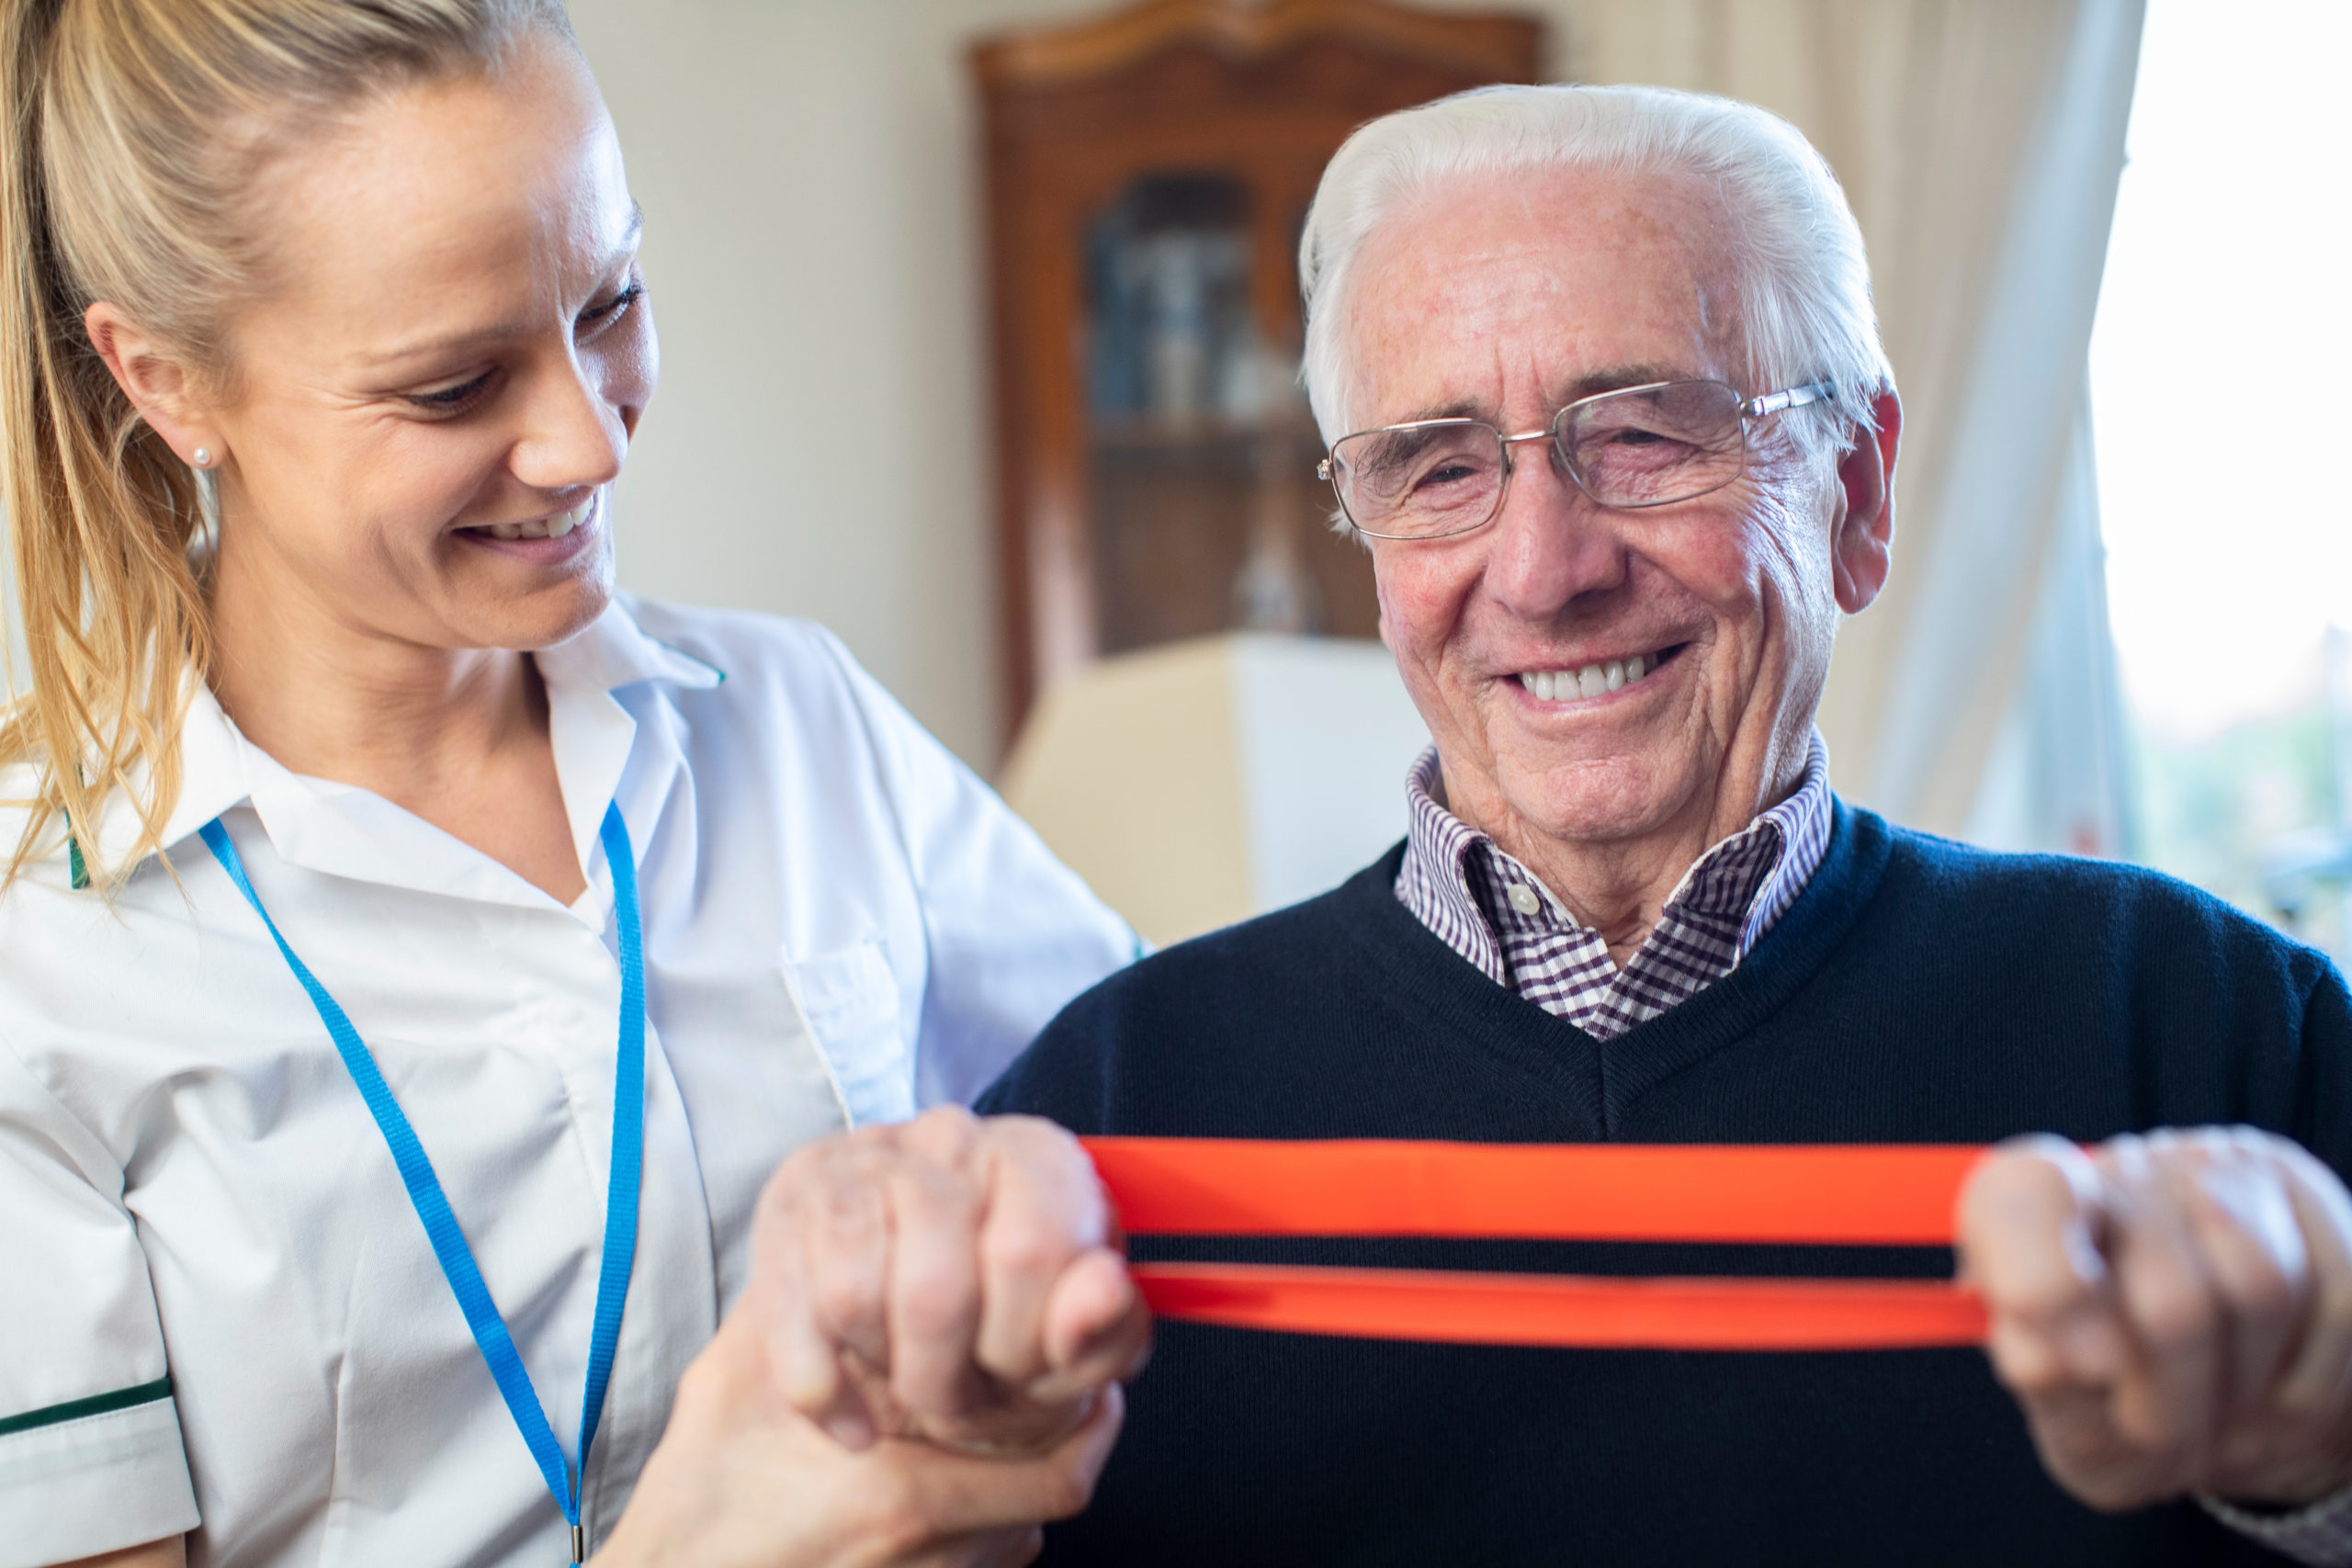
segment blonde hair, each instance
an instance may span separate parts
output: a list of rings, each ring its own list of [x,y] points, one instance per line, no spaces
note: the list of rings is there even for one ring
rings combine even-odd
[[[179,734],[195,683],[208,673],[211,637],[195,559],[205,536],[205,502],[196,476],[139,416],[86,340],[82,316],[93,301],[109,300],[222,388],[233,384],[223,329],[232,310],[266,289],[266,238],[245,227],[247,187],[268,160],[321,121],[401,84],[495,64],[533,28],[571,39],[560,0],[0,0],[0,514],[10,533],[26,639],[28,694],[0,714],[0,768],[29,765],[35,783],[28,817],[0,883],[3,888],[62,830],[74,839],[78,886],[99,817],[118,792],[132,802],[142,830],[120,865],[89,865],[89,878],[116,886],[160,840],[180,789]]]

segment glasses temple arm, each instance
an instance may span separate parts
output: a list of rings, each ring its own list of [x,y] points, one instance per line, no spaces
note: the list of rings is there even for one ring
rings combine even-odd
[[[1834,391],[1833,384],[1823,382],[1783,390],[1749,399],[1740,406],[1743,417],[1753,419],[1824,400]]]

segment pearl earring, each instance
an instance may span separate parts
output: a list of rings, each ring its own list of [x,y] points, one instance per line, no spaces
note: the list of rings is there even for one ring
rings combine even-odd
[[[193,465],[198,468],[205,468],[210,466],[212,459],[209,447],[198,446],[192,455]]]

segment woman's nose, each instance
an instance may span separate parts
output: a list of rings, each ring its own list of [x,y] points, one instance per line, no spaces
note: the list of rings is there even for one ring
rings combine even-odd
[[[542,376],[528,402],[525,429],[514,449],[511,464],[517,478],[536,489],[553,491],[605,484],[617,477],[627,455],[630,423],[582,374],[578,362],[567,362]]]

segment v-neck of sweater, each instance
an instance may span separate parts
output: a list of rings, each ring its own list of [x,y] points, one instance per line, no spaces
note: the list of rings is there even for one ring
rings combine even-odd
[[[1495,982],[1447,945],[1395,897],[1393,887],[1405,846],[1401,845],[1333,892],[1338,922],[1379,994],[1401,1009],[1418,1011],[1443,1036],[1467,1043],[1564,1095],[1590,1119],[1596,1138],[1612,1137],[1628,1107],[1667,1080],[1736,1044],[1784,1007],[1815,976],[1863,916],[1890,859],[1894,839],[1883,819],[1838,801],[1828,851],[1802,894],[1736,970],[1676,1006],[1604,1042]]]

